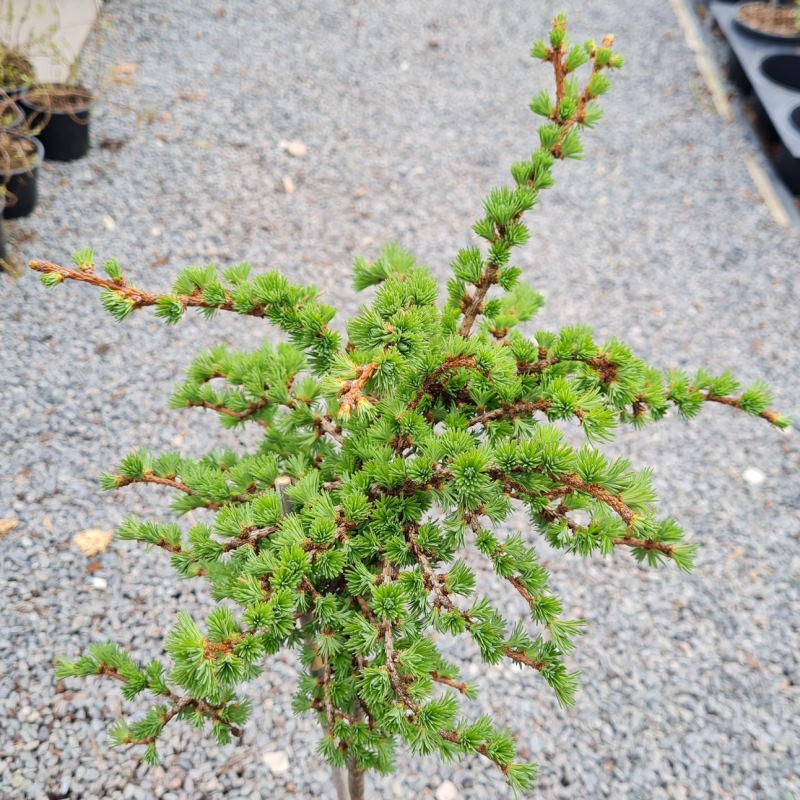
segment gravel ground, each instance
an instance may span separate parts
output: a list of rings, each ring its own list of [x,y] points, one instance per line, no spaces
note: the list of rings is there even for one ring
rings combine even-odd
[[[20,258],[67,259],[72,251],[91,244],[101,258],[116,255],[140,285],[165,290],[178,269],[191,263],[250,261],[323,286],[330,301],[349,313],[357,306],[348,278],[353,255],[372,257],[389,238],[413,250],[445,280],[449,259],[467,240],[485,190],[506,180],[508,164],[528,153],[535,128],[526,103],[548,77],[526,57],[531,39],[544,31],[554,9],[549,3],[416,0],[399,4],[314,0],[296,2],[111,0],[84,62],[88,80],[104,87],[91,130],[95,146],[85,161],[42,167],[40,207],[32,218],[5,226]],[[109,750],[105,731],[122,706],[117,686],[100,680],[55,685],[51,672],[57,654],[77,655],[89,641],[115,637],[143,659],[160,653],[162,633],[180,607],[202,616],[211,607],[201,585],[177,584],[165,558],[118,541],[91,566],[71,541],[76,531],[111,528],[132,511],[166,519],[167,501],[155,491],[102,495],[95,477],[136,446],[199,452],[220,441],[213,415],[165,408],[171,389],[194,352],[220,339],[253,348],[265,329],[250,319],[189,320],[169,330],[144,313],[119,326],[103,313],[90,288],[68,285],[47,294],[32,274],[0,275],[0,448],[0,517],[20,519],[18,527],[0,539],[0,713],[0,796],[11,798],[332,798],[327,769],[315,755],[314,721],[290,714],[295,667],[291,656],[276,657],[251,691],[257,711],[240,745],[220,748],[186,727],[168,727],[163,766],[147,772],[126,752]],[[624,556],[586,562],[543,551],[570,613],[588,618],[588,632],[570,661],[586,675],[576,708],[563,712],[536,676],[504,668],[483,669],[473,652],[451,649],[468,675],[483,675],[479,707],[516,731],[522,752],[542,764],[536,798],[787,799],[800,796],[800,642],[798,440],[723,408],[711,408],[691,426],[673,419],[647,431],[623,434],[616,446],[641,466],[654,462],[664,512],[677,516],[702,546],[695,573],[649,572]],[[760,376],[772,384],[780,410],[799,417],[798,236],[774,225],[743,164],[755,147],[742,123],[723,124],[715,114],[669,5],[661,0],[564,0],[577,39],[613,30],[628,62],[606,104],[606,121],[586,139],[587,159],[558,167],[557,181],[531,219],[533,239],[518,262],[549,300],[536,326],[589,323],[601,337],[620,336],[656,366],[733,367],[746,381]],[[373,795],[388,798],[506,797],[496,772],[478,758],[445,765],[400,754],[397,775],[372,781]],[[307,155],[293,159],[278,144],[296,138],[306,143]],[[263,754],[286,752],[289,769],[271,771]],[[135,74],[111,69],[135,63]]]

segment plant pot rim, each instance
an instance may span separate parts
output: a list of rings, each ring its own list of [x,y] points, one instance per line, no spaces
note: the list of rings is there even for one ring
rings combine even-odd
[[[79,113],[90,110],[95,100],[94,94],[88,89],[82,85],[72,85],[61,83],[52,83],[48,84],[33,84],[23,92],[19,100],[35,111],[45,111],[51,114],[66,113]],[[50,90],[63,91],[85,96],[85,101],[68,109],[49,108],[36,102],[35,97],[37,92]],[[30,95],[34,95],[34,99],[30,99]]]
[[[779,42],[785,44],[789,44],[800,42],[800,30],[795,31],[794,33],[786,34],[759,29],[748,24],[741,19],[741,11],[745,8],[754,6],[769,7],[769,0],[748,0],[739,4],[734,15],[734,22],[740,29],[750,35],[774,42]],[[776,8],[784,10],[791,10],[791,6],[779,6]]]
[[[28,140],[34,143],[36,150],[36,160],[33,165],[29,164],[23,167],[19,167],[6,171],[0,173],[4,177],[9,178],[18,175],[27,174],[32,172],[38,168],[44,159],[44,148],[41,142],[35,137],[25,134],[13,129],[6,129],[2,131],[9,135]]]

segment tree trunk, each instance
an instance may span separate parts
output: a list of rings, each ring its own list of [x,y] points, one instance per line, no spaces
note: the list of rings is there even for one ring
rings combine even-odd
[[[365,771],[357,766],[354,760],[350,760],[347,766],[349,794],[349,800],[364,800],[365,784]],[[357,699],[356,699],[354,711],[354,717],[358,721],[363,720],[363,715],[361,707]]]
[[[347,769],[332,767],[332,780],[336,793],[337,800],[364,800],[364,772],[356,768],[354,764],[350,763]],[[282,512],[288,515],[292,510],[291,500],[286,494],[286,490],[291,484],[291,479],[287,476],[279,476],[275,481],[274,486],[281,500]],[[312,674],[322,673],[323,665],[318,654],[311,668]],[[306,615],[300,618],[301,625],[308,621]],[[307,641],[306,645],[313,649],[313,644]]]
[[[348,763],[348,776],[349,800],[364,800],[365,780],[365,775],[364,770],[359,769],[352,761]]]

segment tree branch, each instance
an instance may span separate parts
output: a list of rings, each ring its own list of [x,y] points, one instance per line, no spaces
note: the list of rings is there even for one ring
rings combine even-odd
[[[103,278],[92,269],[74,269],[43,260],[34,260],[29,263],[30,268],[41,273],[59,275],[62,279],[68,279],[87,283],[117,293],[132,304],[134,309],[155,305],[161,300],[169,298],[177,301],[185,308],[194,307],[236,312],[241,314],[263,318],[265,309],[263,306],[257,306],[249,311],[242,311],[237,308],[229,292],[225,290],[226,300],[221,304],[210,303],[204,299],[201,292],[197,291],[189,295],[173,295],[166,293],[153,293],[134,287],[121,278],[117,279]]]

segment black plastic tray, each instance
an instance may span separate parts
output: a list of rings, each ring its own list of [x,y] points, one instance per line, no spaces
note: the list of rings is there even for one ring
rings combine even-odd
[[[711,13],[728,42],[735,60],[733,68],[746,78],[782,143],[776,166],[793,193],[800,193],[800,107],[800,89],[780,84],[766,76],[762,68],[765,60],[773,56],[797,57],[798,70],[797,77],[800,77],[800,44],[775,41],[749,34],[736,22],[737,5],[721,2],[712,2],[710,6]],[[793,82],[793,73],[789,72],[789,78]]]

